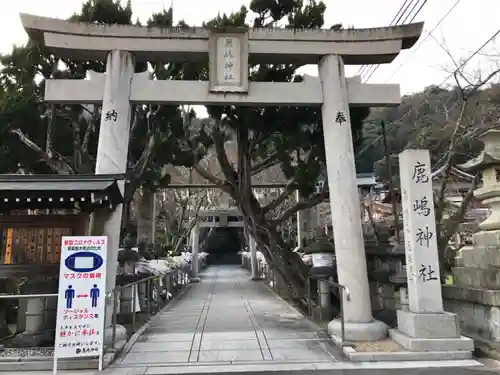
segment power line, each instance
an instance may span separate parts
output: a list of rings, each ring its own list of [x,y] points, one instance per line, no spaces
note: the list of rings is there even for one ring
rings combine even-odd
[[[400,7],[398,11],[388,26],[392,26],[396,24],[395,23],[396,19],[405,13],[408,8],[414,1],[419,1],[417,0],[405,0]],[[356,75],[363,75],[370,66],[371,65],[364,65],[359,68],[359,69]],[[408,1],[412,1],[409,3],[408,5]]]
[[[411,3],[407,5],[405,9],[401,14],[394,24],[397,25],[401,20],[408,9],[411,5],[413,3]],[[413,5],[414,8],[416,4],[417,4],[416,2],[415,5]]]
[[[368,145],[357,153],[356,152],[355,158],[357,158],[361,156],[363,154],[371,147],[381,139],[382,135],[379,135]]]
[[[400,13],[402,14],[406,11],[407,7],[406,7],[404,11],[402,12],[403,7],[405,7],[405,5],[411,0],[405,0],[405,1],[400,8],[398,12],[392,20],[391,19],[390,25],[391,25],[398,22],[395,20],[399,17]],[[412,3],[408,4],[411,5],[411,4]]]
[[[500,29],[499,29],[489,38],[477,49],[464,61],[450,74],[438,85],[432,88],[427,94],[428,95],[433,93],[441,86],[452,77],[461,69],[475,56],[487,45],[495,38],[500,34]],[[418,104],[417,113],[421,109],[424,103],[427,103],[425,98]],[[408,116],[411,110],[409,110],[398,120],[401,121],[407,116]]]
[[[403,66],[403,65],[407,63],[416,52],[423,44],[432,34],[449,15],[457,6],[461,1],[462,0],[457,0],[456,2],[447,12],[438,22],[433,28],[419,44],[416,48],[411,51],[407,59],[401,63],[398,67],[389,77],[385,82],[388,82]]]
[[[418,2],[416,2],[408,14],[406,18],[402,21],[401,20],[401,24],[405,24],[410,16],[414,10],[418,5]],[[423,7],[426,4],[427,0],[424,0],[423,3],[417,11],[410,22],[414,21],[413,20]],[[398,21],[400,21],[399,19]]]
[[[427,95],[431,94],[435,91],[449,79],[453,76],[471,60],[475,56],[488,44],[495,38],[500,34],[500,29],[499,29],[489,38],[464,61],[450,74],[438,85],[436,86],[427,93]],[[418,112],[426,102],[425,97],[418,105],[416,112]],[[450,112],[457,106],[458,106],[459,102],[458,101],[447,110]],[[398,120],[401,121],[407,116],[408,116],[411,110],[409,110]],[[443,158],[436,163],[438,165]]]
[[[415,3],[412,8],[408,14],[402,22],[402,24],[409,23],[413,22],[417,16],[421,11],[426,4],[428,0],[422,0],[424,1],[420,4],[417,2]],[[380,64],[376,65],[371,66],[370,72],[366,74],[365,75],[366,78],[364,80],[365,82],[368,81],[379,68]],[[413,12],[418,5],[420,5],[417,10],[414,14]]]
[[[397,14],[391,22],[390,27],[398,24],[404,16],[406,16],[402,24],[406,22],[411,15],[413,11],[419,3],[420,0],[413,1],[405,6],[406,2],[402,6]],[[375,71],[380,65],[365,65],[358,71],[357,75],[365,76],[369,75],[371,77]],[[424,2],[417,12],[413,16],[412,21],[420,11],[427,1],[428,0],[424,0]],[[406,14],[407,10],[413,5],[410,11]],[[405,7],[404,8],[401,13],[401,8]],[[363,80],[366,81],[367,79]]]
[[[413,13],[416,7],[420,4],[420,0],[416,0],[416,2],[413,2],[407,5],[404,11],[397,20],[395,26],[399,23],[403,17],[405,17],[401,24],[410,23],[413,21],[420,12],[425,4],[428,2],[425,0],[423,2],[415,13]],[[366,65],[363,73],[361,73],[364,77],[368,77],[363,79],[366,82],[374,73],[380,66],[379,64],[377,65]],[[413,6],[407,14],[405,14],[412,4]],[[407,22],[410,17],[412,17],[410,21]]]

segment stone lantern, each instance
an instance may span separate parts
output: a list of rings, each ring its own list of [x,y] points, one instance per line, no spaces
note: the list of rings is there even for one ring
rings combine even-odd
[[[498,171],[500,167],[500,130],[489,130],[480,137],[485,146],[483,151],[475,158],[459,166],[463,171],[475,173],[481,172],[483,185],[474,191],[474,197],[491,210],[488,218],[479,224],[480,231],[473,235],[473,245],[461,248],[456,259],[457,265],[452,271],[457,285],[476,288],[500,289],[500,182],[498,178]]]
[[[134,242],[131,236],[127,235],[123,241],[123,250],[119,251],[118,256],[118,260],[121,270],[122,275],[135,275],[135,268],[136,262],[140,259],[138,251],[133,250]]]
[[[331,303],[331,293],[330,288],[326,281],[335,274],[335,254],[333,238],[324,235],[322,236],[316,237],[316,241],[307,246],[303,249],[304,253],[312,255],[312,266],[310,270],[310,275],[312,278],[317,280],[317,288],[318,298],[317,305],[312,312],[315,315],[319,315],[320,319],[324,317],[330,319],[333,314],[333,307]]]
[[[463,171],[482,174],[482,186],[474,191],[474,197],[490,210],[489,217],[479,224],[479,231],[472,235],[472,245],[462,247],[455,258],[456,266],[452,268],[454,279],[454,285],[443,285],[443,293],[446,310],[452,312],[459,313],[463,331],[497,343],[500,342],[500,326],[497,319],[500,308],[500,182],[498,178],[498,171],[500,167],[500,130],[489,130],[479,138],[484,144],[484,150],[475,158],[459,166]]]
[[[311,273],[318,275],[333,276],[335,254],[333,238],[330,236],[321,235],[316,237],[314,242],[303,248],[303,252],[306,254],[311,255],[312,260],[312,264]]]
[[[118,260],[121,271],[121,276],[117,279],[117,283],[127,284],[129,282],[135,281],[135,267],[136,263],[139,259],[139,253],[132,248],[134,243],[133,238],[128,234],[123,241],[123,250],[120,250],[118,254]],[[132,287],[121,290],[119,298],[120,303],[119,306],[121,313],[129,313],[132,311],[133,295],[136,291],[137,287]]]

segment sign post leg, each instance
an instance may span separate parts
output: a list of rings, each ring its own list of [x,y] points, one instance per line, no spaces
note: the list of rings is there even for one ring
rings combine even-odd
[[[54,357],[53,362],[53,375],[57,375],[57,359],[58,358]]]
[[[99,356],[98,369],[98,371],[103,371],[103,355],[105,354],[101,353]]]

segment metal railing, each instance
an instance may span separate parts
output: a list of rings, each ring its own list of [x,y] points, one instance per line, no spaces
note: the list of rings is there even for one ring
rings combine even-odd
[[[128,332],[129,336],[137,331],[138,327],[138,321],[139,316],[143,317],[143,324],[144,323],[164,308],[190,281],[189,279],[190,269],[188,267],[175,269],[163,274],[148,277],[117,287],[110,293],[113,307],[112,316],[112,346],[114,349],[116,342],[116,328],[118,324],[124,325]]]
[[[308,295],[307,299],[308,303],[308,310],[309,316],[312,316],[312,303],[314,299],[311,286],[311,280],[315,280],[319,283],[320,282],[326,283],[329,287],[329,289],[335,289],[339,292],[340,308],[340,317],[341,329],[340,346],[343,347],[345,343],[345,326],[344,303],[344,296],[346,301],[351,301],[351,294],[349,290],[346,286],[339,284],[333,281],[331,277],[324,277],[317,275],[308,275],[307,284],[307,289]],[[315,287],[316,295],[318,295],[317,291],[318,287]]]
[[[122,286],[118,286],[106,295],[108,303],[112,303],[112,348],[116,343],[116,326],[122,322],[130,321],[129,333],[134,333],[139,328],[137,322],[139,314],[143,313],[146,320],[155,315],[173,299],[190,281],[190,266],[177,268],[163,274],[147,277]],[[9,336],[0,337],[0,341],[9,340],[21,332],[25,331],[26,326],[34,327],[27,320],[31,318],[37,319],[39,332],[32,332],[36,335],[45,330],[54,330],[56,325],[57,307],[57,293],[42,293],[38,294],[0,294],[0,302],[7,300],[28,300],[24,305],[19,301],[13,305],[17,312],[15,317],[16,327]],[[125,294],[132,289],[129,310],[121,305],[119,310],[119,302],[126,302]],[[48,303],[48,299],[55,299],[54,303]],[[30,305],[31,300],[36,301],[36,305]],[[0,307],[5,309],[9,307]],[[0,324],[8,323],[7,321]]]
[[[6,294],[0,294],[0,299],[14,299],[33,298],[45,298],[56,297],[59,295],[56,293],[50,293],[46,294],[22,294],[18,295]]]

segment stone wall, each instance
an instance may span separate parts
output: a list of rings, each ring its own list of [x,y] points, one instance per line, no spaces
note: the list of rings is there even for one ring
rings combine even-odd
[[[405,257],[404,247],[396,245],[391,240],[382,241],[378,244],[373,240],[366,240],[365,244],[369,281],[372,309],[374,316],[378,319],[383,321],[390,326],[396,326],[396,311],[401,308],[400,288],[406,288]]]
[[[486,290],[465,288],[455,285],[444,285],[443,289],[444,307],[446,311],[458,314],[460,317],[460,325],[463,334],[472,336],[472,337],[500,343],[500,293],[495,290]]]

